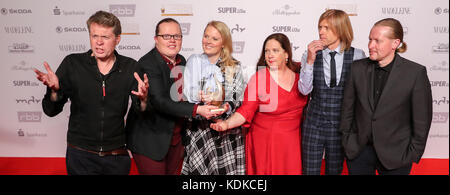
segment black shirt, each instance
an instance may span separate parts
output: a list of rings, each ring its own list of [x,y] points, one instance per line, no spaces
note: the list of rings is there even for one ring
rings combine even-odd
[[[127,111],[130,94],[133,101],[133,108],[136,108],[138,103],[137,97],[131,94],[131,90],[136,90],[137,86],[137,82],[132,73],[139,72],[139,68],[135,59],[119,55],[115,50],[116,60],[108,75],[102,75],[98,69],[95,57],[91,56],[92,52],[90,49],[88,52],[68,55],[61,63],[56,72],[60,84],[60,88],[57,92],[58,96],[56,103],[50,100],[51,89],[47,87],[47,92],[42,102],[44,113],[51,117],[60,113],[63,109],[65,103],[70,99],[70,114],[68,127],[67,140],[69,144],[89,150],[98,151],[107,151],[126,146],[126,137],[124,123],[124,117]]]
[[[373,90],[375,110],[378,103],[383,90],[393,66],[395,60],[395,56],[394,59],[387,65],[381,68],[378,62],[375,68],[374,83]],[[368,136],[368,143],[366,144],[372,145],[373,143],[373,136],[371,132]]]
[[[374,97],[375,109],[377,105],[387,80],[392,69],[395,58],[394,58],[391,63],[383,67],[380,67],[379,64],[375,68],[374,88],[373,95],[374,93]]]

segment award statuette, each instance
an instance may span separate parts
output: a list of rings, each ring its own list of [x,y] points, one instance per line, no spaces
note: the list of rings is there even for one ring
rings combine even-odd
[[[219,112],[224,111],[223,104],[223,103],[225,96],[224,88],[222,84],[216,77],[216,75],[214,75],[214,83],[215,87],[212,88],[208,86],[204,92],[212,98],[211,105],[213,105],[219,107],[218,109],[214,109],[210,111],[215,112]]]

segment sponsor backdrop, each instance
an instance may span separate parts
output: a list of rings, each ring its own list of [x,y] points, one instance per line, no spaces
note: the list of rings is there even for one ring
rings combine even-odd
[[[295,60],[299,61],[309,42],[318,38],[317,24],[319,16],[327,9],[335,8],[344,10],[350,15],[355,37],[353,46],[364,50],[368,54],[367,44],[370,29],[375,22],[383,18],[392,17],[401,21],[405,30],[405,40],[408,45],[408,51],[401,55],[426,66],[432,87],[434,112],[432,124],[424,157],[430,159],[446,159],[448,175],[449,137],[449,2],[445,0],[424,1],[420,0],[379,0],[362,2],[353,0],[296,1],[292,0],[249,1],[239,0],[151,0],[121,0],[73,1],[49,0],[36,2],[31,0],[0,1],[0,57],[2,61],[0,81],[0,88],[2,92],[0,106],[0,157],[64,157],[66,149],[66,136],[70,104],[66,104],[63,112],[51,119],[43,113],[41,104],[46,88],[36,79],[33,71],[34,67],[44,70],[42,63],[46,60],[55,71],[65,56],[71,53],[84,52],[90,48],[86,23],[87,18],[98,10],[112,11],[121,20],[123,32],[121,41],[116,49],[120,54],[132,57],[137,60],[154,47],[153,37],[156,23],[164,17],[173,17],[180,22],[184,36],[181,54],[187,58],[192,54],[202,52],[201,45],[202,34],[206,24],[211,20],[219,20],[225,22],[231,30],[233,39],[234,57],[242,62],[248,80],[255,71],[255,65],[260,54],[264,38],[273,33],[285,33],[291,40]]]

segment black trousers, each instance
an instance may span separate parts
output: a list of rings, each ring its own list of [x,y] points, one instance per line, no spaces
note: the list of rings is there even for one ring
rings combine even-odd
[[[412,162],[409,164],[399,168],[391,170],[386,169],[381,163],[378,158],[375,150],[372,145],[367,145],[365,149],[361,152],[359,156],[354,159],[350,160],[347,159],[347,164],[349,175],[375,175],[377,170],[379,175],[409,175],[412,167]]]
[[[101,156],[91,153],[84,151],[79,150],[71,147],[67,147],[66,160],[66,166],[68,175],[128,175],[130,171],[131,161],[129,155],[115,155]]]

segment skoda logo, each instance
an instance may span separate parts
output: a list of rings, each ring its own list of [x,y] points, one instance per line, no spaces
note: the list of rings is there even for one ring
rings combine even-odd
[[[63,32],[63,28],[61,26],[57,26],[56,29],[57,34],[58,33],[62,33]]]
[[[6,8],[2,8],[1,10],[1,14],[4,15],[6,15],[8,11],[7,10]]]

